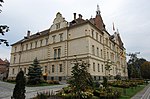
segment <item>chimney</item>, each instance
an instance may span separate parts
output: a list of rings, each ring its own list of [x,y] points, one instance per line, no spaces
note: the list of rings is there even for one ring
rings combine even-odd
[[[82,19],[82,15],[80,13],[79,15],[79,19]]]
[[[31,37],[30,36],[30,32],[31,33],[28,29],[27,34],[27,38]]]
[[[72,13],[74,14],[74,20],[76,20],[76,13]]]

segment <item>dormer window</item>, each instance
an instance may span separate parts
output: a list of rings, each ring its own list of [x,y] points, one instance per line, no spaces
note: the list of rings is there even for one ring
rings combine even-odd
[[[56,29],[59,29],[60,27],[60,23],[57,23],[56,25]]]

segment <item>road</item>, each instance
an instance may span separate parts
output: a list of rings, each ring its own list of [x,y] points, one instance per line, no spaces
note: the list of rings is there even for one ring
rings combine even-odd
[[[150,99],[150,84],[148,84],[143,90],[139,92],[134,96],[130,99]]]
[[[26,87],[26,99],[29,99],[37,95],[37,92],[41,92],[52,91],[54,92],[59,90],[68,85],[64,84],[63,85],[59,85],[49,86],[35,87]],[[0,99],[11,99],[12,93],[13,95],[13,90],[15,85],[13,84],[12,84],[5,82],[0,81]]]

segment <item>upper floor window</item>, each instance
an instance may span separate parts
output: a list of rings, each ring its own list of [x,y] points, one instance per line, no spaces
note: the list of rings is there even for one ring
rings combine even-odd
[[[98,63],[98,72],[100,72],[100,67]]]
[[[17,51],[17,47],[15,47],[15,53]]]
[[[28,44],[26,44],[26,50],[28,50]]]
[[[26,74],[26,66],[24,69],[24,74]]]
[[[13,63],[16,63],[16,56],[14,56]]]
[[[103,52],[101,48],[101,57],[103,57]]]
[[[40,40],[40,46],[42,46],[42,44],[43,40]]]
[[[92,36],[94,39],[94,31],[95,30],[91,29]]]
[[[100,34],[100,41],[102,44],[102,36]]]
[[[98,33],[96,33],[96,40],[98,40]]]
[[[108,38],[106,38],[106,45],[108,45]]]
[[[60,23],[57,23],[56,25],[56,29],[59,29],[60,27]]]
[[[97,56],[99,56],[99,48],[97,46]]]
[[[60,69],[59,69],[61,73],[62,71],[62,64],[59,64]]]
[[[59,47],[58,52],[58,59],[60,59],[61,53],[61,49]]]
[[[53,40],[53,43],[57,42],[55,41],[56,39],[56,35],[54,35],[52,36]]]
[[[32,49],[32,41],[30,44],[30,49]]]
[[[55,69],[54,65],[52,65],[52,73],[54,73]]]
[[[57,57],[57,49],[54,49],[54,59],[58,58]]]
[[[63,41],[63,33],[59,34],[60,36],[60,41]]]
[[[24,48],[24,45],[20,46],[23,48],[21,48],[23,52]]]
[[[37,41],[35,41],[35,49],[37,46]]]
[[[12,72],[12,74],[15,74],[15,69],[13,67]]]
[[[93,71],[95,71],[95,63],[93,63]]]
[[[104,68],[102,64],[102,73],[104,70]]]
[[[48,44],[48,38],[45,38],[46,44],[47,46]]]
[[[92,45],[92,54],[95,55],[95,52],[94,45]]]

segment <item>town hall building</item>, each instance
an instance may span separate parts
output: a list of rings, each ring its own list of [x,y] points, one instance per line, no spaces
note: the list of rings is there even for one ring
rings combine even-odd
[[[43,71],[43,75],[46,75],[48,80],[60,80],[58,81],[65,80],[71,76],[71,72],[73,65],[73,61],[76,59],[81,60],[89,64],[88,71],[92,76],[94,80],[101,80],[103,76],[106,76],[106,71],[105,67],[108,62],[111,62],[111,69],[109,73],[113,78],[117,75],[121,75],[123,77],[127,77],[127,72],[126,53],[123,42],[122,41],[119,33],[115,31],[114,31],[113,35],[110,35],[106,29],[98,6],[97,5],[97,9],[95,18],[86,19],[83,19],[81,14],[77,17],[76,13],[74,13],[74,17],[72,21],[70,22],[66,21],[65,19],[60,12],[57,13],[55,18],[51,27],[43,31],[35,33],[32,36],[30,31],[28,31],[26,36],[21,40],[13,44],[12,43],[11,56],[9,71],[9,78],[11,79],[16,77],[17,73],[21,70],[23,70],[26,75],[27,75],[29,66],[32,64],[34,59],[37,58],[39,61]]]

